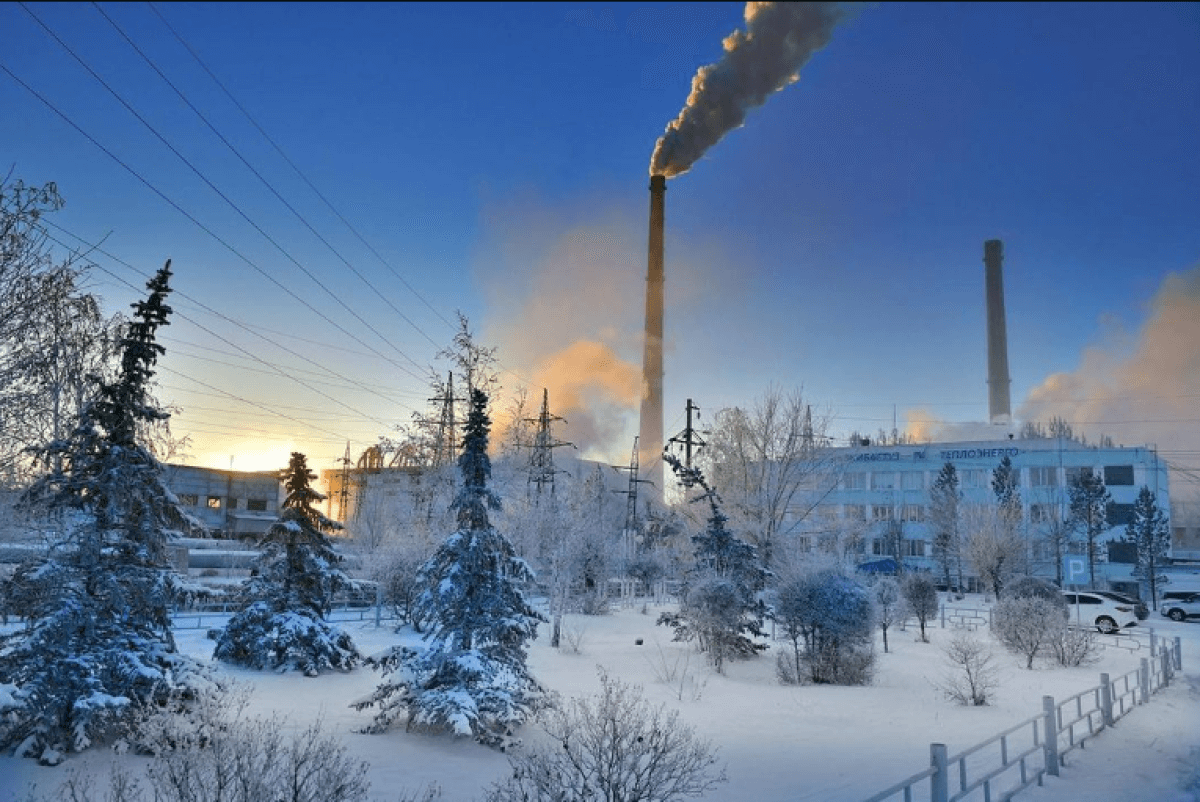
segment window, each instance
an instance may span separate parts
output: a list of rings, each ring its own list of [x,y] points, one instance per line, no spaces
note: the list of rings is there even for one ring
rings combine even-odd
[[[250,511],[266,511],[267,507],[267,501],[264,499],[248,499],[246,503],[246,509]]]
[[[1089,467],[1071,467],[1066,469],[1066,475],[1068,484],[1076,484],[1086,477],[1091,477],[1093,470]]]
[[[872,505],[872,519],[878,521],[888,521],[893,519],[893,507],[889,505]]]
[[[207,505],[209,509],[221,509],[222,503],[222,498],[218,496],[207,496]]]
[[[1134,504],[1109,503],[1107,510],[1107,522],[1109,527],[1125,526],[1131,523],[1133,519]]]
[[[902,489],[907,490],[919,490],[924,489],[925,485],[924,478],[924,472],[918,471],[909,471],[901,473]]]
[[[923,522],[925,519],[925,506],[917,504],[906,504],[902,509],[902,520],[909,522]]]
[[[231,497],[227,499],[228,509],[233,510],[238,508],[238,501],[235,497]]]
[[[1053,467],[1029,467],[1029,482],[1032,487],[1055,487],[1058,485],[1057,468]]]
[[[865,505],[859,504],[849,504],[845,506],[845,515],[846,519],[851,520],[864,521],[866,518],[866,509]]]
[[[1106,486],[1132,486],[1134,483],[1134,473],[1132,465],[1122,465],[1118,466],[1104,466],[1104,482]]]
[[[836,549],[836,538],[831,535],[820,535],[818,542],[818,546],[821,551],[825,553],[834,553]]]
[[[195,506],[199,504],[199,498],[197,494],[179,494],[178,497],[180,503],[186,505]]]
[[[906,555],[912,557],[925,557],[925,547],[926,541],[922,540],[909,540],[905,542],[906,548]]]
[[[1054,505],[1048,504],[1032,504],[1030,507],[1030,522],[1035,524],[1040,523],[1045,523],[1054,520]]]
[[[989,486],[987,471],[983,469],[965,469],[959,472],[961,479],[962,486],[965,488],[981,488]]]
[[[888,554],[886,547],[886,541],[882,539],[874,539],[872,542],[872,554],[876,556],[882,556]]]
[[[895,488],[895,472],[873,472],[871,475],[871,486],[873,490],[887,490]]]
[[[852,473],[847,473],[842,476],[841,484],[842,490],[853,491],[860,491],[865,489],[865,474],[861,472],[856,472]]]
[[[796,542],[797,548],[800,552],[805,553],[810,552],[812,547],[811,544],[811,538],[807,536],[799,536]]]

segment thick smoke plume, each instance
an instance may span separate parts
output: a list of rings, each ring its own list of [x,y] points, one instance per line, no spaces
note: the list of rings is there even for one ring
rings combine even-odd
[[[1200,464],[1200,335],[1200,265],[1166,277],[1149,305],[1147,317],[1139,329],[1129,333],[1110,324],[1101,340],[1084,351],[1075,370],[1052,374],[1031,390],[1016,411],[1017,424],[1009,428],[977,424],[940,422],[924,410],[910,410],[906,432],[920,441],[948,441],[970,439],[996,439],[1010,432],[1019,433],[1023,422],[1048,423],[1053,417],[1066,421],[1075,433],[1096,444],[1105,435],[1118,445],[1134,446],[1153,445],[1173,467],[1171,498],[1193,498],[1198,494],[1195,479]]]
[[[763,105],[770,95],[799,80],[799,71],[814,53],[829,43],[835,25],[847,15],[847,5],[842,3],[796,2],[749,2],[745,7],[746,32],[735,31],[724,40],[725,55],[719,62],[700,68],[693,79],[691,92],[684,108],[656,144],[650,167],[651,175],[675,176],[684,173],[710,148],[732,130],[742,125],[749,110]]]

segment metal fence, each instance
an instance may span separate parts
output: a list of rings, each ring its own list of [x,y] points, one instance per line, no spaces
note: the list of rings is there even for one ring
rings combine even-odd
[[[1066,756],[1140,705],[1148,704],[1153,694],[1169,685],[1176,672],[1182,669],[1181,638],[1175,637],[1173,645],[1159,644],[1152,634],[1151,657],[1141,657],[1139,667],[1113,680],[1106,672],[1100,675],[1100,684],[1060,701],[1045,695],[1042,712],[989,739],[952,756],[944,744],[931,743],[929,767],[864,800],[872,802],[903,798],[904,802],[957,802],[970,799],[1006,802],[1035,782],[1040,786],[1045,775],[1058,776]]]

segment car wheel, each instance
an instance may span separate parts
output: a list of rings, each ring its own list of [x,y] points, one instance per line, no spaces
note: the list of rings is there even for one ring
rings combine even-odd
[[[1118,631],[1118,627],[1114,619],[1105,616],[1097,619],[1096,621],[1097,629],[1102,633],[1107,634],[1111,634]]]
[[[1180,622],[1184,620],[1185,616],[1183,610],[1179,609],[1173,609],[1169,611],[1168,615],[1173,621]]]

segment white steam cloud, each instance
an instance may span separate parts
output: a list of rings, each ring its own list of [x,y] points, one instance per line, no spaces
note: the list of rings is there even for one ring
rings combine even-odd
[[[730,131],[743,125],[748,110],[763,105],[770,95],[799,80],[799,71],[814,53],[829,43],[834,27],[848,14],[849,5],[841,3],[804,2],[749,2],[745,9],[746,31],[734,31],[723,42],[725,55],[719,62],[700,68],[693,79],[691,92],[683,109],[656,144],[650,166],[650,174],[672,177],[686,172],[707,150],[718,142]]]

